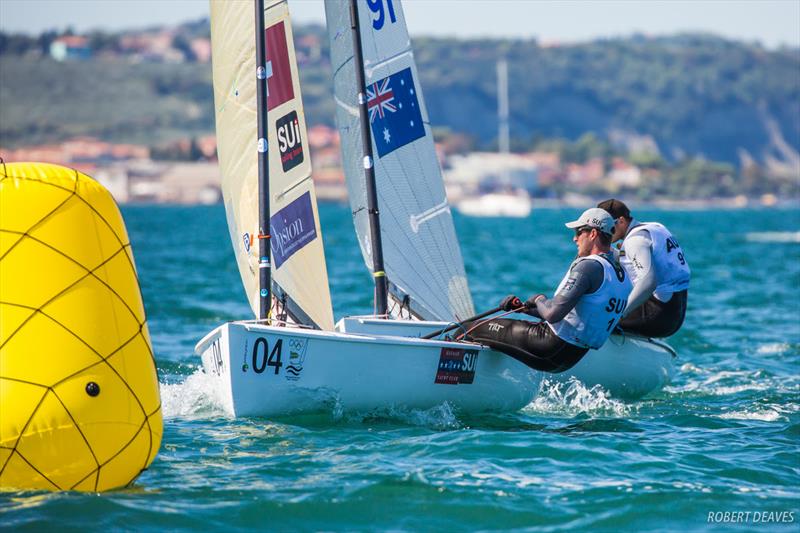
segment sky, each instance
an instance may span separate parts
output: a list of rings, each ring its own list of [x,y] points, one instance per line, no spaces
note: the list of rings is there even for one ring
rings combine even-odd
[[[471,37],[534,37],[544,42],[564,43],[635,34],[662,35],[688,31],[710,32],[724,37],[751,42],[757,41],[770,48],[785,46],[800,47],[800,0],[404,0],[403,6],[411,35]],[[117,30],[176,23],[208,16],[208,0],[0,0],[0,30],[14,32],[38,33],[46,29],[61,29],[71,26],[77,31],[92,29]],[[295,23],[324,22],[323,0],[289,0],[290,12]]]

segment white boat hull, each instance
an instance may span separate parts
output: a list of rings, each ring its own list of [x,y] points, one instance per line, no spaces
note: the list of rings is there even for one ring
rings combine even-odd
[[[384,320],[367,317],[350,317],[340,321],[335,332],[261,325],[253,322],[231,322],[218,327],[199,342],[194,351],[201,356],[205,371],[216,378],[225,411],[232,416],[281,416],[291,414],[342,411],[362,411],[398,407],[426,409],[447,402],[461,412],[509,412],[521,409],[533,399],[543,378],[561,381],[577,378],[589,386],[600,385],[614,396],[627,399],[638,398],[662,388],[672,377],[674,353],[668,346],[650,339],[614,336],[601,350],[591,351],[570,372],[551,374],[535,371],[510,357],[479,345],[417,338],[447,325],[439,322]]]
[[[565,382],[575,378],[589,387],[598,385],[615,397],[622,399],[638,399],[661,389],[670,382],[674,373],[674,362],[676,355],[673,349],[664,342],[640,336],[613,334],[600,350],[590,350],[571,370],[558,374],[544,374],[549,381]],[[337,323],[337,330],[355,333],[417,337],[442,329],[449,324],[442,322],[384,320],[368,317],[347,317]]]
[[[548,380],[564,382],[576,378],[588,387],[599,385],[614,397],[629,400],[638,399],[662,389],[671,381],[674,371],[675,351],[668,345],[660,341],[639,336],[614,334],[599,350],[591,350],[571,369],[563,373],[554,375]]]
[[[538,391],[542,375],[507,356],[478,345],[397,337],[367,335],[259,325],[251,322],[232,322],[220,326],[199,342],[195,350],[201,357],[206,372],[217,378],[225,409],[231,416],[282,416],[287,414],[342,411],[367,411],[391,407],[429,408],[446,402],[462,412],[515,411],[527,405]]]

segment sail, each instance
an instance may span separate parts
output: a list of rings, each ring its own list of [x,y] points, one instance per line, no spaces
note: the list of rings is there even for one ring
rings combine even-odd
[[[432,133],[401,5],[399,0],[357,0],[371,128],[385,270],[393,299],[406,304],[417,318],[434,320],[460,320],[474,314],[462,258],[434,146]],[[337,126],[340,134],[344,168],[357,236],[366,265],[371,270],[373,265],[371,248],[359,118],[349,1],[326,0],[326,17],[331,49]]]
[[[327,272],[314,187],[311,178],[310,158],[289,14],[286,1],[267,1],[265,5],[265,23],[267,44],[269,193],[273,295],[282,302],[294,321],[329,330],[334,328]],[[258,188],[255,23],[255,3],[248,1],[211,1],[212,62],[218,150],[224,200],[229,230],[242,281],[252,309],[257,316],[259,293],[258,264]]]

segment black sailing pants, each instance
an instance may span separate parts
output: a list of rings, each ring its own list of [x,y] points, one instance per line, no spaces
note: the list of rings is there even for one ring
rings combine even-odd
[[[668,337],[677,332],[684,322],[687,304],[687,290],[674,292],[669,302],[662,302],[652,296],[639,307],[635,309],[621,320],[618,325],[622,330],[650,337]]]
[[[544,321],[539,322],[511,319],[495,319],[479,325],[467,335],[466,339],[481,343],[493,349],[504,353],[537,370],[555,373],[563,372],[577,364],[588,350],[569,343],[558,337]],[[467,323],[465,328],[469,330],[475,323]]]

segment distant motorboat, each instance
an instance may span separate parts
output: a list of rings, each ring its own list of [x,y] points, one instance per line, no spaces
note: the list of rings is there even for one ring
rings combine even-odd
[[[499,191],[478,195],[464,197],[456,205],[457,210],[464,215],[476,217],[500,217],[523,218],[528,217],[532,209],[532,202],[528,193],[522,190],[513,190],[511,191]]]

